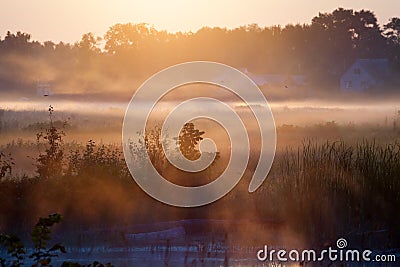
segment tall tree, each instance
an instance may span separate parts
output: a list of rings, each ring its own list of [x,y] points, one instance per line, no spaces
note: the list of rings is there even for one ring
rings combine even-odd
[[[86,51],[95,52],[100,52],[100,50],[98,46],[102,39],[101,37],[96,37],[93,33],[89,32],[89,33],[84,34],[79,42],[76,43],[75,46]]]
[[[384,25],[384,31],[383,33],[386,38],[395,45],[396,45],[400,46],[400,18],[396,17],[392,18],[391,18],[388,23]]]

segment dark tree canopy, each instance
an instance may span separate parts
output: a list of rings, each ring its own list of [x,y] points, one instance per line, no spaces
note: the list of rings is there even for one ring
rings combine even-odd
[[[203,138],[202,135],[206,132],[196,129],[194,124],[192,123],[186,123],[182,129],[179,136],[178,141],[179,147],[181,152],[187,159],[191,160],[195,160],[199,158],[201,154],[197,146],[200,141],[204,139]]]
[[[263,27],[253,24],[232,29],[203,27],[196,32],[179,32],[174,34],[159,30],[145,23],[135,24],[129,23],[112,25],[102,38],[90,33],[84,34],[81,40],[74,44],[46,42],[42,43],[31,40],[30,34],[19,32],[15,33],[7,32],[0,42],[0,87],[8,92],[20,92],[27,96],[34,94],[36,81],[40,80],[49,81],[57,92],[70,92],[72,87],[75,92],[84,93],[88,95],[100,92],[112,93],[116,96],[124,96],[125,88],[130,88],[138,81],[142,81],[154,73],[170,65],[195,60],[208,60],[220,62],[239,68],[245,67],[256,73],[283,74],[302,74],[308,77],[308,83],[311,87],[328,90],[337,87],[340,75],[358,58],[388,58],[393,66],[400,66],[400,18],[393,18],[384,25],[379,25],[376,16],[372,11],[339,8],[330,13],[319,13],[309,24]]]

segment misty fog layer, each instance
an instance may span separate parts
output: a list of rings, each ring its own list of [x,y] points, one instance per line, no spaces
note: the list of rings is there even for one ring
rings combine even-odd
[[[370,93],[375,97],[390,96],[398,92],[399,50],[399,21],[396,17],[383,25],[378,25],[374,12],[366,10],[357,11],[339,8],[330,13],[321,13],[314,17],[309,24],[263,27],[254,24],[233,29],[205,27],[194,33],[179,33],[174,34],[158,30],[146,24],[113,24],[102,38],[89,33],[83,35],[81,40],[74,44],[46,42],[42,43],[32,40],[29,34],[20,32],[14,33],[8,32],[0,41],[0,94],[2,99],[12,100],[23,99],[27,101],[49,95],[61,100],[86,101],[100,100],[115,101],[128,101],[134,91],[150,76],[166,67],[187,61],[204,60],[220,62],[256,75],[266,75],[284,80],[278,83],[271,82],[261,86],[268,98],[277,100],[325,98],[347,99],[339,93],[339,81],[342,74],[359,58],[366,59],[384,58],[389,60],[391,72],[379,88],[372,88]],[[296,82],[293,77],[304,77],[301,83]]]

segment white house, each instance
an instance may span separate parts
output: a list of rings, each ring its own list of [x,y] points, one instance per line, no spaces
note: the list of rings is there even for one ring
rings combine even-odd
[[[357,59],[341,77],[340,80],[340,90],[343,92],[362,92],[368,90],[380,88],[388,77],[389,75],[389,63],[387,59]]]

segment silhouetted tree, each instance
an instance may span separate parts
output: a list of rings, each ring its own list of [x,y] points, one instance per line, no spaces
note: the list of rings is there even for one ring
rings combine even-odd
[[[384,25],[384,36],[386,36],[389,41],[396,45],[400,45],[400,18],[394,17],[395,18],[391,18],[388,23]]]
[[[202,139],[203,141],[202,135],[206,132],[196,129],[193,123],[186,123],[182,129],[179,136],[178,140],[178,144],[181,152],[187,159],[191,160],[195,160],[199,158],[201,154],[199,150],[197,149],[197,145]]]
[[[37,172],[39,175],[39,177],[45,178],[56,177],[61,176],[63,172],[63,163],[64,151],[62,147],[63,145],[63,139],[62,139],[65,134],[64,132],[56,127],[53,122],[53,114],[54,110],[51,105],[48,110],[49,112],[49,124],[48,128],[41,132],[37,133],[37,143],[39,147],[41,140],[45,141],[45,152],[40,154],[37,160]]]
[[[31,34],[23,33],[19,31],[15,34],[14,34],[9,31],[8,31],[4,39],[1,44],[4,49],[7,50],[12,50],[16,51],[23,52],[29,47],[29,42],[31,38]]]
[[[384,25],[384,29],[383,34],[386,38],[387,41],[389,45],[389,57],[391,60],[395,68],[395,73],[398,73],[400,70],[400,18],[395,17],[390,19],[388,23]]]
[[[100,50],[98,47],[99,42],[102,40],[101,37],[97,37],[92,33],[89,32],[89,33],[84,34],[79,42],[76,43],[76,47],[83,49],[87,51],[100,52]]]

